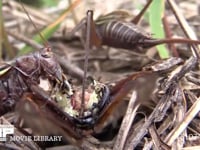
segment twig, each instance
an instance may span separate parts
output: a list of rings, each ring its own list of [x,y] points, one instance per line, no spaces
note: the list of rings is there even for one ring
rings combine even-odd
[[[173,145],[172,144],[175,140],[176,139],[177,139],[180,134],[186,129],[188,125],[192,120],[198,113],[200,110],[200,99],[199,97],[188,111],[186,114],[186,115],[182,121],[171,131],[165,139],[164,141],[169,145]]]
[[[114,147],[113,149],[116,150],[123,150],[124,146],[125,143],[128,135],[129,129],[130,131],[131,126],[136,114],[137,109],[139,108],[139,104],[136,105],[137,95],[136,91],[133,91],[132,94],[125,116],[123,120],[119,131],[118,134],[117,138],[115,142]]]
[[[45,25],[48,23],[52,22],[52,18],[50,17],[51,16],[45,13],[40,11],[41,10],[35,9],[32,7],[27,6],[29,5],[23,4],[25,8],[29,13],[31,17],[32,18],[33,18],[34,23],[39,24],[44,26]],[[10,12],[12,13],[16,16],[18,16],[22,18],[27,19],[27,16],[22,9],[21,13],[20,11],[22,8],[20,3],[16,1],[8,1],[9,6],[11,6],[12,10],[15,10]]]
[[[152,138],[152,141],[155,147],[155,150],[159,150],[161,148],[161,144],[159,136],[156,131],[154,125],[151,125],[149,129],[149,132]]]
[[[173,11],[176,18],[183,31],[187,37],[194,40],[198,40],[197,36],[196,35],[185,19],[184,16],[179,12],[181,12],[176,4],[173,0],[167,0],[172,10]],[[199,45],[197,50],[196,46],[192,45],[192,50],[191,48],[194,57],[200,58],[199,57],[200,50],[200,46]]]
[[[33,40],[29,39],[23,35],[18,33],[12,32],[14,31],[6,30],[7,33],[17,39],[24,42],[25,43],[36,49],[41,49],[43,46],[40,44],[39,44]]]
[[[147,130],[153,122],[160,121],[160,120],[156,118],[160,118],[161,114],[166,112],[163,113],[163,109],[165,109],[165,112],[169,108],[169,104],[170,100],[174,93],[175,88],[178,81],[188,72],[196,65],[197,60],[195,57],[191,57],[183,66],[181,66],[175,70],[175,73],[171,75],[165,85],[165,88],[163,89],[166,94],[162,96],[162,97],[155,108],[141,128],[135,133],[132,133],[128,140],[129,141],[127,145],[126,144],[126,149],[131,149],[135,148],[147,132]]]
[[[165,32],[166,37],[168,38],[172,38],[172,33],[169,27],[169,24],[166,16],[164,15],[162,19],[163,24]],[[179,55],[176,48],[174,44],[168,44],[169,49],[171,52],[172,50],[173,56],[178,57]]]

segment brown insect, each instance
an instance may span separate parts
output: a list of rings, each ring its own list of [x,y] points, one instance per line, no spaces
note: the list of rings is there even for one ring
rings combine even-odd
[[[130,13],[123,11],[115,11],[105,15],[98,17],[94,22],[93,19],[93,12],[92,10],[88,10],[87,15],[87,17],[83,19],[82,20],[71,32],[71,36],[72,35],[80,29],[82,28],[84,30],[83,33],[84,40],[86,32],[86,30],[85,26],[89,26],[91,38],[90,41],[92,46],[100,47],[101,45],[105,45],[117,48],[129,49],[130,50],[143,51],[154,46],[162,44],[181,43],[196,44],[200,44],[200,41],[196,40],[184,39],[179,38],[159,39],[152,38],[150,34],[145,32],[140,28],[136,25],[150,4],[151,4],[152,0],[149,0],[145,7],[141,10],[140,14],[129,22],[125,21],[126,18],[130,17]],[[89,19],[85,19],[87,18],[91,18]]]
[[[39,96],[43,96],[44,91],[39,91],[32,87],[39,87],[40,79],[48,80],[51,85],[52,89],[64,88],[67,96],[70,96],[70,92],[72,95],[71,87],[66,77],[63,73],[60,65],[56,60],[52,51],[47,42],[39,32],[40,37],[43,39],[45,47],[38,51],[28,55],[19,57],[12,61],[7,63],[2,63],[0,69],[0,106],[0,115],[2,115],[8,111],[13,110],[16,104],[20,99],[23,95],[23,94],[27,92],[31,92]],[[22,3],[22,7],[35,28],[37,30],[36,26],[33,22]]]
[[[0,114],[2,115],[8,111],[9,110],[13,110],[13,109],[15,105],[19,100],[25,92],[34,92],[32,88],[32,85],[39,85],[40,81],[41,78],[50,80],[50,84],[51,82],[53,87],[57,85],[58,86],[62,87],[63,86],[68,89],[71,89],[70,85],[65,78],[66,78],[63,74],[60,66],[55,59],[51,50],[49,47],[48,47],[29,55],[20,57],[13,61],[9,63],[5,63],[1,65],[0,86],[1,84],[0,93]]]

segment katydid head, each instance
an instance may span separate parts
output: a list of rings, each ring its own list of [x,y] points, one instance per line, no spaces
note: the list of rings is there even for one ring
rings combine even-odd
[[[40,51],[39,56],[39,61],[41,69],[45,72],[45,76],[47,76],[47,77],[52,79],[56,79],[56,81],[61,82],[62,82],[63,78],[62,77],[62,73],[63,73],[61,68],[59,64],[56,60],[54,56],[53,52],[52,52],[50,47],[45,47],[47,48],[44,48]]]
[[[44,46],[40,51],[36,53],[35,57],[32,57],[32,59],[36,59],[37,65],[36,71],[38,68],[39,70],[39,74],[42,73],[41,75],[48,79],[50,79],[54,80],[59,84],[63,84],[67,81],[64,81],[63,77],[63,73],[60,65],[56,60],[54,55],[47,41],[44,37],[41,32],[39,32],[37,27],[32,20],[30,15],[28,13],[23,4],[21,2],[22,7],[28,18],[31,22],[34,28],[38,31],[39,35],[43,42]]]

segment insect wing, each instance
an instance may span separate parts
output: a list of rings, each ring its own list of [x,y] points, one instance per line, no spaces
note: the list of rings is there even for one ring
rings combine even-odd
[[[123,20],[131,16],[129,12],[128,11],[120,10],[116,10],[118,11],[114,11],[105,15],[100,16],[96,19],[98,20],[95,20],[95,23],[99,25],[99,24],[103,24],[113,20]]]

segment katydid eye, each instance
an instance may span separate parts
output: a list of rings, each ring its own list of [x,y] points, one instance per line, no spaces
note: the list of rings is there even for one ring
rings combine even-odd
[[[44,48],[46,49],[43,49],[42,53],[41,51],[41,56],[45,58],[51,58],[53,54],[52,51],[49,50],[49,48]]]
[[[42,53],[41,56],[45,58],[50,58],[51,56],[52,55],[48,52],[44,52],[46,53]]]

